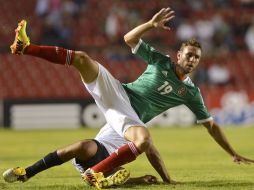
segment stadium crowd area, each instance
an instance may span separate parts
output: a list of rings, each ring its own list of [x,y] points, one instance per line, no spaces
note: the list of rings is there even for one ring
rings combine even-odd
[[[173,60],[176,60],[176,52],[182,41],[194,37],[202,42],[203,50],[203,57],[198,70],[192,76],[195,83],[200,86],[208,105],[212,102],[213,98],[224,93],[229,90],[244,90],[254,99],[254,81],[252,75],[254,71],[254,1],[242,0],[183,0],[179,1],[169,0],[76,0],[19,0],[14,2],[5,0],[0,6],[0,41],[0,99],[27,99],[50,98],[74,98],[89,97],[88,93],[84,90],[78,74],[71,68],[45,64],[43,60],[27,56],[21,57],[9,54],[9,46],[14,38],[14,30],[20,20],[24,19],[28,21],[28,33],[33,44],[56,45],[71,49],[87,51],[90,55],[108,68],[116,78],[124,82],[129,82],[136,79],[146,66],[140,59],[132,55],[130,49],[124,44],[123,35],[137,25],[150,19],[160,8],[170,6],[176,13],[175,19],[170,24],[172,31],[153,30],[144,37],[146,41],[165,54],[170,54]]]

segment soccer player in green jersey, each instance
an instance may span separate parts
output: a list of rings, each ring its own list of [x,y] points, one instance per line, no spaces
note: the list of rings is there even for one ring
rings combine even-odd
[[[148,31],[154,28],[162,28],[170,31],[170,28],[164,24],[174,18],[174,11],[169,8],[164,8],[154,15],[152,19],[145,23],[138,26],[129,32],[124,36],[125,42],[132,48],[132,52],[140,56],[148,65],[146,70],[137,80],[132,83],[123,85],[128,93],[132,105],[138,114],[142,121],[146,122],[155,116],[160,112],[181,104],[185,105],[196,115],[198,123],[202,123],[207,129],[209,133],[214,139],[229,155],[233,157],[233,161],[237,163],[254,163],[254,160],[246,158],[240,155],[234,150],[217,124],[213,120],[204,104],[202,96],[199,89],[192,82],[188,76],[198,65],[200,61],[202,53],[200,43],[193,39],[184,42],[177,53],[177,62],[173,63],[170,57],[163,55],[148,44],[142,41],[141,37]]]
[[[198,88],[193,84],[188,76],[198,65],[200,61],[202,52],[200,44],[195,40],[190,40],[182,44],[177,54],[177,59],[176,64],[172,62],[171,58],[162,54],[146,43],[141,40],[142,35],[152,29],[162,28],[167,30],[171,29],[164,24],[174,18],[174,11],[169,8],[163,8],[157,13],[147,22],[138,26],[126,34],[124,37],[125,42],[132,48],[132,52],[143,58],[148,65],[143,74],[134,82],[127,84],[122,84],[117,80],[100,64],[85,53],[86,52],[68,50],[59,47],[45,46],[39,46],[31,43],[25,32],[26,28],[26,21],[20,22],[16,32],[15,40],[11,48],[13,54],[23,55],[21,54],[36,56],[45,59],[53,63],[71,65],[75,67],[78,71],[86,88],[90,93],[105,117],[108,124],[101,129],[105,135],[105,130],[115,130],[117,137],[107,135],[103,137],[102,143],[106,142],[114,146],[114,139],[119,140],[118,148],[106,158],[84,172],[83,177],[86,181],[95,187],[100,188],[100,181],[105,181],[103,174],[131,161],[135,160],[137,156],[144,152],[155,169],[159,174],[165,183],[171,183],[173,182],[168,173],[159,153],[153,144],[151,137],[145,123],[154,117],[168,109],[182,104],[186,105],[197,117],[198,123],[202,123],[207,129],[209,133],[214,139],[233,159],[237,163],[253,163],[254,161],[238,154],[231,146],[223,133],[218,126],[213,120],[204,104],[201,94]],[[57,153],[53,156],[60,156]]]

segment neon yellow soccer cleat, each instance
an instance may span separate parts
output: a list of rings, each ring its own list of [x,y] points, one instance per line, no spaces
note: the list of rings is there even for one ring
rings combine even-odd
[[[17,168],[12,168],[7,170],[3,173],[3,177],[6,182],[11,183],[18,181],[24,182],[28,180],[28,178],[27,178],[25,169],[20,167],[15,167]]]
[[[21,20],[23,21],[19,22],[18,26],[15,31],[16,32],[15,39],[12,45],[10,46],[12,54],[16,54],[20,55],[23,54],[25,48],[29,45],[30,45],[30,40],[27,35],[26,32],[26,28],[27,22],[25,20]]]
[[[92,186],[98,189],[101,189],[99,182],[100,181],[105,179],[103,174],[102,172],[96,173],[91,169],[90,168],[88,169],[84,172],[82,176],[84,181],[90,186]]]
[[[102,189],[107,188],[112,186],[116,186],[124,184],[129,178],[130,176],[130,172],[127,170],[123,168],[119,170],[113,174],[105,178],[103,174],[104,173],[98,172],[100,173],[96,173],[91,169],[89,168],[84,172],[83,177],[84,180],[88,185],[93,186],[98,189]]]
[[[129,178],[130,176],[130,172],[127,170],[123,168],[119,170],[118,171],[111,175],[106,178],[102,179],[99,183],[102,189],[103,188],[107,188],[111,186],[116,186],[124,184]]]

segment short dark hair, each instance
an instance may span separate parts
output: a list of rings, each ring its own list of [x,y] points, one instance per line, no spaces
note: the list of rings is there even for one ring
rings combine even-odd
[[[180,48],[181,51],[184,47],[189,46],[193,46],[201,49],[202,50],[201,44],[194,38],[192,38],[188,40],[184,42],[183,42]]]

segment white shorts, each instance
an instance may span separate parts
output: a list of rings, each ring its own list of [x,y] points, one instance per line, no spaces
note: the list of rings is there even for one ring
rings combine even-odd
[[[98,63],[99,67],[99,72],[96,80],[88,84],[84,83],[87,89],[94,99],[97,105],[104,115],[107,122],[121,137],[124,137],[124,134],[127,129],[132,126],[146,126],[139,118],[135,111],[132,107],[128,96],[121,83],[112,76],[107,69],[105,69],[102,65]]]

